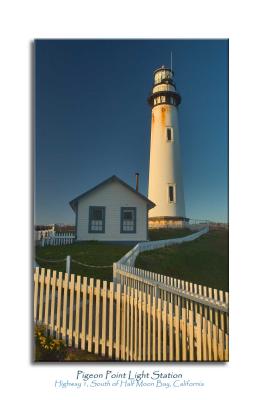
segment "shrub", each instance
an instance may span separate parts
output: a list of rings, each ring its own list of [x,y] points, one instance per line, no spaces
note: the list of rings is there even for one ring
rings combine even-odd
[[[35,361],[63,361],[67,355],[67,348],[63,340],[53,338],[48,332],[47,328],[43,325],[35,325],[35,330],[34,334],[35,340]]]

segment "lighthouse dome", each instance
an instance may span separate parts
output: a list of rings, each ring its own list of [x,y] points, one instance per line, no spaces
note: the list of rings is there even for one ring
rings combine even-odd
[[[173,83],[173,71],[169,68],[165,68],[167,67],[163,66],[154,71],[154,85],[159,84],[163,82],[168,82],[166,81]]]

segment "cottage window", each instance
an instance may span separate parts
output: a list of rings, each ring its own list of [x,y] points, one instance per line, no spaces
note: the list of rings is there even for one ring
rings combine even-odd
[[[134,207],[122,207],[121,210],[121,233],[136,233],[136,208]]]
[[[90,206],[89,211],[89,232],[92,233],[104,233],[105,231],[105,207],[100,207]]]

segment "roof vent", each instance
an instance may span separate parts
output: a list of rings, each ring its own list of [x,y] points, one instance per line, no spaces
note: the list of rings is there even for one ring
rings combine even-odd
[[[137,172],[135,173],[136,177],[136,192],[140,191],[139,190],[139,173]]]

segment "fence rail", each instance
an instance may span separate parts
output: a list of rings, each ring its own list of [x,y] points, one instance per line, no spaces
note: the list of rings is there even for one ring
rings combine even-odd
[[[135,261],[137,256],[142,252],[161,248],[190,241],[194,240],[203,235],[209,231],[209,227],[207,225],[197,232],[190,235],[181,237],[179,238],[163,240],[145,242],[141,242],[137,244],[116,263],[121,265],[134,266]]]
[[[68,345],[117,360],[136,361],[228,361],[228,333],[200,308],[195,312],[194,308],[187,307],[187,303],[179,302],[172,302],[171,299],[157,298],[151,294],[123,284],[96,280],[96,285],[93,278],[88,282],[86,277],[65,274],[56,272],[37,267],[34,271],[34,322],[45,324],[50,332],[58,338],[63,338]],[[177,294],[178,298],[182,299],[181,294]]]
[[[149,271],[123,265],[114,264],[113,271],[114,277],[114,281],[150,293],[155,296],[158,291],[161,298],[172,300],[173,295],[182,297],[182,298],[196,302],[223,312],[228,312],[228,292],[220,290],[209,288],[205,286],[159,274]]]
[[[176,304],[194,312],[203,315],[227,333],[229,332],[229,293],[225,291],[216,289],[202,285],[178,279],[138,268],[122,265],[116,262],[113,266],[113,278],[114,282],[134,288],[152,296]]]
[[[69,233],[57,233],[57,234],[42,238],[39,242],[41,246],[41,247],[50,246],[54,246],[71,244],[74,242],[75,238],[75,234]]]

